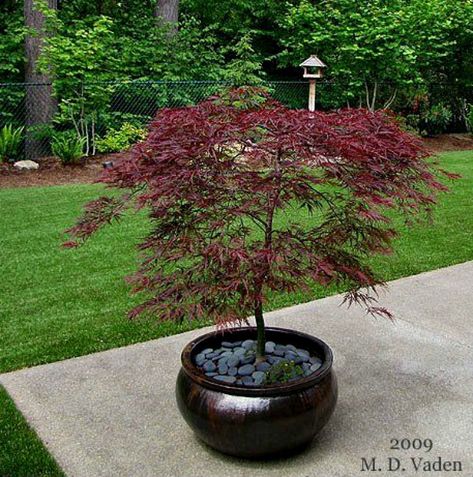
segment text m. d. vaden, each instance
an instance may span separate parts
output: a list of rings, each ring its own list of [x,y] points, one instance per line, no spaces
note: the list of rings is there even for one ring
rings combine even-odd
[[[420,457],[403,457],[402,459],[395,457],[390,457],[383,459],[379,459],[375,457],[366,458],[364,457],[361,458],[361,472],[376,472],[380,471],[397,472],[462,472],[462,461],[447,460],[439,456],[435,458],[427,459]]]

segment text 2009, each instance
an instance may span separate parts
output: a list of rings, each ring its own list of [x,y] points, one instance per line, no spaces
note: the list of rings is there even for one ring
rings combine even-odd
[[[426,452],[430,452],[433,447],[433,443],[431,439],[422,439],[418,438],[410,439],[405,438],[399,439],[394,438],[389,441],[391,445],[390,449],[395,450],[423,450]]]

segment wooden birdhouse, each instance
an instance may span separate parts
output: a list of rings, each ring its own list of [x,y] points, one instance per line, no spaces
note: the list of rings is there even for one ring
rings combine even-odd
[[[315,55],[311,55],[311,56],[299,65],[304,69],[303,77],[310,79],[315,79],[322,78],[324,70],[327,66]]]

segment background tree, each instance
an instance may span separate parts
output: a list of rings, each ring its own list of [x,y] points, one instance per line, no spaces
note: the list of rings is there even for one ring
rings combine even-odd
[[[45,17],[35,0],[24,0],[24,17],[27,34],[25,40],[25,50],[26,64],[25,68],[26,96],[25,102],[27,134],[25,149],[26,158],[32,159],[46,155],[48,151],[48,144],[43,140],[35,138],[35,130],[40,126],[50,124],[56,109],[56,103],[52,93],[51,78],[38,70],[38,63],[44,43]],[[48,9],[57,10],[57,0],[47,0]]]
[[[391,107],[398,110],[407,110],[418,103],[419,98],[425,98],[431,104],[445,104],[448,108],[458,109],[458,104],[473,101],[471,83],[457,68],[458,63],[463,71],[471,71],[473,35],[471,26],[473,4],[468,0],[441,0],[415,1],[397,0],[388,3],[381,0],[370,1],[336,0],[329,2],[313,2],[303,0],[298,4],[291,6],[279,20],[282,30],[280,42],[283,49],[278,56],[282,64],[293,65],[301,58],[315,52],[328,64],[327,77],[334,81],[334,86],[320,93],[325,106],[339,106],[341,98],[352,106],[362,105],[372,110],[385,107]],[[454,89],[456,94],[452,96],[450,87]]]
[[[159,23],[163,24],[162,23],[170,25],[171,31],[176,31],[178,23],[179,17],[179,0],[157,0],[155,14],[157,18]]]
[[[79,49],[84,47],[76,32],[92,30],[100,19],[107,18],[111,38],[107,51],[118,61],[96,78],[113,75],[116,80],[141,79],[161,80],[226,79],[236,82],[250,78],[252,84],[261,79],[301,79],[301,72],[297,66],[308,54],[317,53],[328,64],[326,85],[320,84],[318,98],[323,108],[364,105],[372,110],[388,106],[406,117],[409,125],[419,129],[440,130],[465,128],[465,112],[473,101],[473,5],[471,0],[413,0],[375,1],[335,0],[328,2],[314,2],[307,0],[221,0],[218,8],[206,0],[181,0],[177,2],[103,0],[96,2],[84,0],[69,0],[61,3],[56,15],[61,22],[59,35],[70,40],[73,47]],[[0,3],[0,57],[4,60],[0,66],[0,81],[24,81],[23,36],[20,25],[23,15],[22,0],[6,0]],[[23,103],[14,90],[9,89],[8,93],[0,93],[0,119],[9,120],[6,112],[22,108]],[[178,19],[179,29],[169,36],[169,23],[156,21],[156,14],[162,6],[164,18]],[[68,50],[75,59],[88,51],[86,46],[83,52]]]

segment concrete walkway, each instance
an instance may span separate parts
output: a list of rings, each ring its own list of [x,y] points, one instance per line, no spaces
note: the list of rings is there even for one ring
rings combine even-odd
[[[239,460],[217,454],[196,440],[179,415],[174,398],[174,380],[179,368],[179,352],[187,342],[207,330],[202,330],[2,375],[0,380],[67,474],[74,477],[125,476],[180,477],[241,476],[348,477],[374,474],[378,476],[449,475],[473,476],[473,262],[394,281],[380,301],[398,316],[395,323],[366,317],[360,309],[340,307],[340,297],[333,297],[269,313],[266,320],[272,325],[293,328],[319,336],[333,347],[339,384],[339,402],[333,417],[316,442],[308,449],[295,457],[267,462]],[[432,439],[433,451],[390,449],[392,439]],[[443,471],[429,473],[424,466],[426,461],[443,462]],[[362,457],[369,463],[376,457],[376,472],[362,472]],[[391,459],[393,472],[388,469],[388,457],[397,458],[406,471],[394,471],[398,461]],[[449,464],[445,461],[460,461],[462,472],[451,471],[459,464]],[[414,463],[421,466],[416,474]]]

